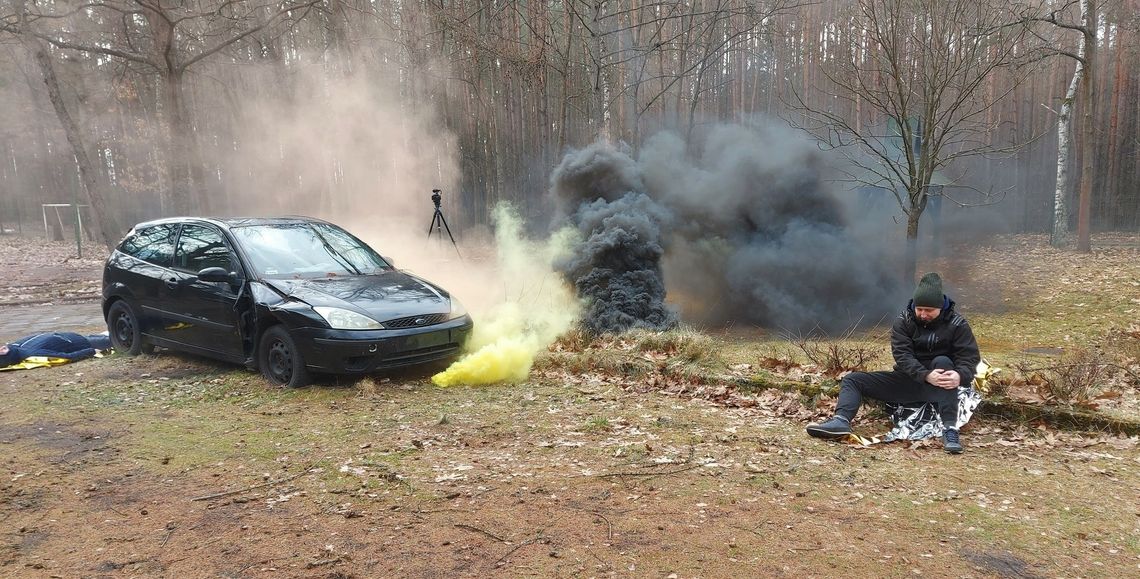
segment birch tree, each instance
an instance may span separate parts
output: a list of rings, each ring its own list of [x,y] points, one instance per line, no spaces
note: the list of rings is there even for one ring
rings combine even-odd
[[[1081,180],[1079,186],[1077,225],[1077,252],[1091,252],[1090,228],[1092,187],[1095,174],[1095,144],[1094,125],[1097,105],[1094,88],[1098,22],[1096,0],[1070,0],[1043,15],[1029,17],[1028,21],[1047,23],[1062,30],[1074,31],[1080,34],[1076,53],[1052,46],[1043,49],[1045,53],[1069,57],[1076,61],[1075,71],[1064,97],[1058,119],[1057,177],[1054,198],[1054,218],[1051,241],[1054,246],[1065,246],[1069,240],[1067,195],[1070,189],[1068,172],[1071,143],[1071,120],[1073,108],[1079,90],[1081,110],[1080,120],[1081,148],[1079,152],[1081,167]],[[1079,5],[1079,20],[1074,23],[1065,17],[1074,4]]]
[[[1069,172],[1071,143],[1072,113],[1078,90],[1085,75],[1085,56],[1086,44],[1082,41],[1079,45],[1077,53],[1073,57],[1076,61],[1076,66],[1061,104],[1058,115],[1057,130],[1057,148],[1056,181],[1053,199],[1054,207],[1050,244],[1055,247],[1066,247],[1071,239],[1069,228],[1070,212],[1068,206],[1068,197],[1070,189],[1070,176]]]

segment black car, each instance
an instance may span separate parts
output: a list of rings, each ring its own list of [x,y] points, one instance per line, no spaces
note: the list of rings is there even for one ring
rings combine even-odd
[[[458,301],[436,285],[398,269],[363,242],[340,227],[318,219],[298,217],[229,219],[171,218],[137,224],[106,261],[103,282],[103,310],[115,351],[136,355],[157,346],[209,356],[259,369],[268,380],[278,385],[299,386],[308,382],[310,371],[351,375],[457,357],[474,324]]]

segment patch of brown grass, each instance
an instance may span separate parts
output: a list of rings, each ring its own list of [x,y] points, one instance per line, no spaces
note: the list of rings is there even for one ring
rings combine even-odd
[[[817,332],[801,336],[788,337],[789,342],[803,353],[807,360],[821,371],[827,377],[836,378],[844,372],[870,370],[871,366],[881,360],[884,345],[888,339],[887,335],[881,328],[865,333],[857,333],[853,327],[840,336],[832,338]]]
[[[1024,363],[1018,364],[1017,369],[1026,379],[1028,383],[1036,385],[1039,396],[1046,402],[1070,405],[1087,405],[1095,395],[1110,372],[1103,354],[1097,350],[1082,348],[1076,348],[1063,354],[1057,364],[1043,367],[1034,367]]]
[[[659,354],[689,362],[699,362],[714,363],[719,362],[718,345],[714,338],[689,326],[682,326],[674,330],[662,331],[637,330],[628,334],[626,338],[633,341],[637,351]]]

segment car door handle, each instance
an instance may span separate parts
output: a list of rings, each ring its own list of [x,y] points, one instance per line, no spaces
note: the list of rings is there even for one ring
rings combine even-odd
[[[178,285],[178,281],[176,277],[169,277],[164,280],[165,285],[170,289],[176,289]]]

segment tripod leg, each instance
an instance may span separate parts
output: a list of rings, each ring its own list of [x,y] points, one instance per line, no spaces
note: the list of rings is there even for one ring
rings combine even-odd
[[[440,215],[437,211],[433,216],[433,217],[429,226],[427,234],[429,239],[430,239],[432,232],[436,227],[436,221]]]
[[[462,260],[462,256],[459,251],[453,235],[447,223],[442,214],[440,214],[439,217],[441,222],[446,230],[453,245],[458,255]]]

